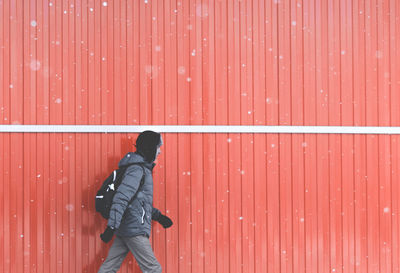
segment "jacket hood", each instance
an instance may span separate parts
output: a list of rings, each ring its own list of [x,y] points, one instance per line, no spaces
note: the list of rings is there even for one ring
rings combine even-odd
[[[142,155],[133,152],[129,152],[121,159],[118,165],[119,167],[120,168],[128,165],[137,163],[141,164],[151,170],[153,169],[155,164],[153,163],[146,162]]]
[[[160,134],[153,131],[147,131],[141,132],[136,141],[136,152],[143,156],[145,160],[149,162],[153,162],[156,159],[158,147],[162,145],[162,139]]]

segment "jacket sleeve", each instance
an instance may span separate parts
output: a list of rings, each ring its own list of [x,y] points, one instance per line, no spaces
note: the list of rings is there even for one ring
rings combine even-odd
[[[115,193],[110,211],[110,215],[108,221],[108,226],[115,229],[119,228],[121,221],[126,209],[128,206],[129,202],[135,194],[139,187],[143,174],[143,170],[141,166],[137,165],[133,165],[128,167],[123,177],[122,182]]]
[[[158,221],[159,217],[161,214],[161,213],[158,209],[153,207],[152,212],[152,220]]]

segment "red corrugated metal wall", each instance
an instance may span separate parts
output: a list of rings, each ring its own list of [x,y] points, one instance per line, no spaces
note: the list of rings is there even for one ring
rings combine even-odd
[[[122,1],[74,0],[0,0],[0,124],[85,124],[259,125],[400,126],[400,2],[396,0],[223,0],[126,0]],[[174,220],[174,226],[166,232],[158,223],[154,224],[152,243],[165,272],[383,272],[399,272],[400,135],[283,134],[223,134],[165,134],[163,152],[155,172],[155,205]],[[136,134],[54,133],[0,133],[0,172],[2,181],[0,189],[0,272],[96,272],[109,248],[98,237],[107,223],[94,213],[93,198],[98,186],[126,152],[133,149]],[[130,255],[120,272],[140,272]]]

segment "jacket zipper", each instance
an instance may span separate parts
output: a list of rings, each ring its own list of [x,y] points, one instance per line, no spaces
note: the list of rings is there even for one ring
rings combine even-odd
[[[142,208],[143,213],[142,216],[142,224],[144,224],[145,211],[143,207]]]

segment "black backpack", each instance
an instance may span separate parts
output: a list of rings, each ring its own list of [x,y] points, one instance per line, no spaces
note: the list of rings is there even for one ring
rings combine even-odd
[[[114,196],[116,192],[122,181],[122,179],[127,168],[128,167],[135,164],[139,165],[143,168],[140,163],[134,163],[125,166],[121,168],[115,170],[107,177],[98,191],[95,198],[95,205],[96,211],[100,213],[104,219],[108,219],[110,211]],[[129,202],[130,203],[135,199],[138,192],[139,192],[144,181],[144,169],[143,171],[143,175],[139,185],[138,189],[135,194]]]

